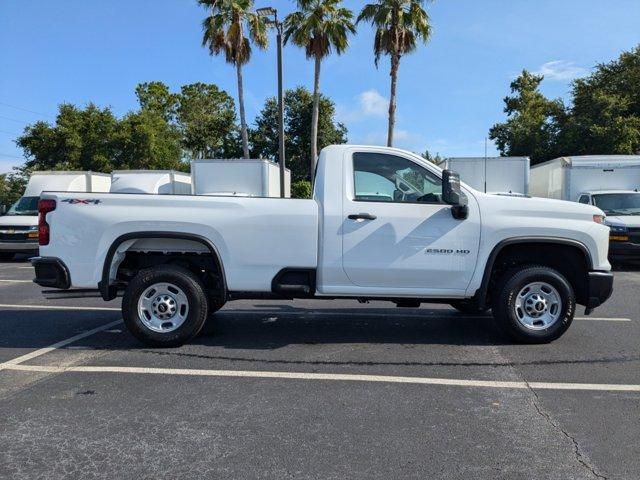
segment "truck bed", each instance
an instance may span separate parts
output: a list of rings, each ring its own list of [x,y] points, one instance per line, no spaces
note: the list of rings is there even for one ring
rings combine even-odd
[[[113,242],[123,235],[138,232],[166,232],[185,233],[205,238],[214,245],[223,264],[228,289],[234,291],[270,291],[272,278],[283,268],[316,268],[318,247],[318,206],[315,200],[302,200],[271,198],[250,198],[215,196],[191,196],[46,192],[41,198],[56,200],[56,209],[46,216],[51,227],[50,245],[41,247],[39,255],[60,258],[71,270],[71,286],[75,288],[95,288],[100,280],[106,255]],[[143,251],[162,251],[165,245],[147,238],[127,244],[127,248]],[[204,252],[202,245],[193,242],[188,251]]]

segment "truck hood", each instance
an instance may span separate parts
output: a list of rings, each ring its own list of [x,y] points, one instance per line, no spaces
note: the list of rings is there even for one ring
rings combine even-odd
[[[640,215],[624,215],[620,216],[606,216],[606,225],[616,226],[631,227],[631,228],[640,227]]]
[[[0,226],[38,226],[38,216],[7,215],[5,215],[0,217]]]
[[[532,216],[539,217],[562,218],[583,220],[587,219],[592,220],[594,215],[600,215],[604,216],[604,212],[598,208],[594,206],[582,204],[575,202],[543,198],[486,194],[482,193],[476,193],[476,197],[480,205],[488,207],[489,211],[503,212],[524,217],[528,217]]]

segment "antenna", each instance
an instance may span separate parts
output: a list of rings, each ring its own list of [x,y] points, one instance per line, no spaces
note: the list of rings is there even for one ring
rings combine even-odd
[[[488,140],[486,136],[485,138],[484,153],[484,192],[487,193],[487,142]]]

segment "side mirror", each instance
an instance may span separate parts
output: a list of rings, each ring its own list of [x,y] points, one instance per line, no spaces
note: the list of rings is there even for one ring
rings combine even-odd
[[[459,174],[450,170],[443,170],[443,190],[442,197],[444,202],[452,206],[452,216],[456,219],[466,219],[468,216],[468,199],[462,191],[460,184],[460,179]]]

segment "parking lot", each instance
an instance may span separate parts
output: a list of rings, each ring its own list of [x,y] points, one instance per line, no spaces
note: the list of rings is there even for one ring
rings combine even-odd
[[[376,478],[640,479],[640,271],[616,271],[614,298],[586,318],[581,311],[568,333],[553,344],[529,346],[510,344],[495,331],[489,318],[463,316],[446,307],[424,306],[419,309],[398,309],[384,303],[357,304],[353,301],[239,301],[227,305],[196,340],[178,349],[163,350],[146,348],[130,336],[120,321],[119,301],[106,303],[99,299],[45,300],[32,280],[32,269],[26,261],[0,262],[0,478],[315,478],[319,479]]]

